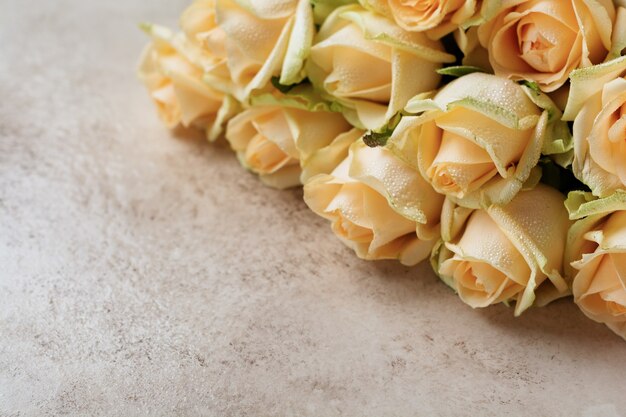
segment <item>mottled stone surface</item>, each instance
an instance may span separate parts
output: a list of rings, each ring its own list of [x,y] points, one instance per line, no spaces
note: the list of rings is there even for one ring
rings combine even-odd
[[[359,260],[335,239],[326,224],[303,205],[300,191],[280,192],[262,187],[256,178],[242,170],[226,146],[209,147],[199,138],[171,134],[160,125],[143,90],[134,77],[133,66],[145,40],[135,24],[143,19],[171,25],[186,1],[2,0],[0,10],[0,153],[0,416],[102,415],[107,416],[155,415],[370,416],[618,416],[626,411],[626,343],[604,327],[588,320],[567,300],[516,318],[504,305],[476,312],[466,307],[424,265],[410,269],[392,262],[368,263]]]

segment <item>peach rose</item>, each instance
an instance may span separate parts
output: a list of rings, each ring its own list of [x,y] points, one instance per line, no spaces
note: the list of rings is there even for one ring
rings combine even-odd
[[[195,0],[182,14],[179,21],[180,26],[187,41],[197,48],[187,48],[196,51],[194,62],[204,71],[204,80],[215,89],[229,94],[233,88],[227,63],[227,55],[225,45],[225,39],[226,35],[222,28],[218,26],[216,19],[215,0]]]
[[[626,79],[622,77],[626,74],[626,57],[622,57],[597,66],[574,71],[571,76],[572,82],[569,98],[565,113],[567,119],[574,119],[574,159],[572,167],[575,174],[580,180],[589,186],[595,195],[603,197],[608,196],[618,189],[626,189]]]
[[[308,54],[314,33],[314,26],[311,6],[308,0],[256,0],[252,2],[231,0],[216,0],[216,19],[225,36],[219,41],[223,43],[227,57],[227,64],[233,83],[232,93],[239,101],[246,102],[253,90],[265,88],[273,76],[279,76],[281,84],[291,84],[301,81],[305,76],[302,69],[304,60]]]
[[[212,57],[205,51],[189,42],[183,34],[176,34],[166,28],[154,25],[144,27],[154,40],[146,48],[141,57],[138,74],[148,90],[157,108],[160,117],[167,126],[172,128],[180,124],[186,127],[193,126],[207,130],[208,137],[212,140],[219,136],[225,122],[237,110],[237,103],[225,94],[206,84],[203,80],[203,65],[213,61]]]
[[[516,301],[515,315],[519,315],[536,301],[539,306],[568,293],[568,286],[563,277],[563,256],[567,231],[570,223],[563,203],[564,199],[559,192],[545,185],[539,185],[532,190],[520,192],[508,205],[475,210],[457,206],[447,198],[442,213],[441,222],[443,242],[433,251],[433,266],[444,282],[456,291],[464,302],[474,308],[479,308],[502,302]]]
[[[571,219],[579,219],[570,229],[566,254],[566,263],[571,265],[569,273],[573,280],[572,289],[575,301],[585,315],[598,322],[603,323],[626,340],[626,281],[624,273],[626,269],[626,192],[619,191],[607,198],[599,199],[592,197],[590,193],[575,192],[570,194],[567,202]]]
[[[543,91],[550,92],[555,90],[565,83],[570,72],[575,69],[601,63],[611,49],[612,30],[616,14],[615,6],[611,0],[597,0],[592,3],[578,0],[508,0],[503,2],[501,10],[496,17],[481,26],[478,31],[481,44],[488,49],[490,62],[496,74],[516,80],[528,80],[536,82]]]
[[[337,9],[326,19],[314,41],[306,68],[310,80],[320,91],[324,91],[327,99],[337,102],[344,108],[344,114],[354,125],[368,129],[377,130],[386,124],[388,120],[401,110],[410,98],[419,93],[435,89],[441,77],[435,72],[443,62],[452,62],[455,58],[444,52],[441,43],[430,39],[421,33],[404,31],[388,19],[368,11],[357,5],[349,5]]]
[[[539,172],[534,170],[543,148],[544,153],[566,152],[569,147],[569,134],[566,125],[559,121],[560,113],[547,98],[509,80],[492,75],[474,73],[462,77],[448,84],[432,99],[418,96],[407,105],[406,112],[422,114],[403,117],[386,144],[404,159],[418,168],[424,177],[437,191],[450,197],[458,204],[474,208],[496,204],[505,204],[511,200],[526,182],[537,182]],[[535,102],[545,106],[546,110],[539,107]]]
[[[310,111],[305,109],[286,107],[279,104],[255,106],[244,111],[230,120],[227,127],[226,138],[244,166],[258,175],[264,183],[276,188],[286,188],[298,185],[312,175],[331,172],[347,153],[348,147],[361,136],[362,132],[352,128],[340,113],[321,111]]]
[[[405,265],[414,265],[427,258],[439,235],[439,218],[443,197],[435,192],[421,177],[418,172],[403,162],[383,147],[369,148],[360,139],[351,146],[349,156],[329,175],[318,175],[310,179],[304,186],[304,200],[315,213],[330,220],[333,232],[362,259],[397,259]]]
[[[460,27],[471,24],[480,17],[481,0],[359,0],[364,7],[391,18],[404,30],[421,32],[428,31],[430,37],[438,39]]]

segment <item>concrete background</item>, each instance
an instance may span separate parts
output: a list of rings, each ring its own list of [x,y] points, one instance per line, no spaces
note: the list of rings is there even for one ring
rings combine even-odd
[[[503,305],[475,312],[463,304],[423,265],[409,270],[393,262],[368,263],[359,260],[335,239],[326,223],[307,210],[298,191],[279,192],[262,187],[256,178],[242,170],[226,146],[211,147],[194,135],[172,134],[160,125],[132,69],[145,39],[135,23],[144,20],[172,25],[186,1],[0,0],[0,381],[0,416],[94,415],[111,416],[159,415],[370,416],[617,416],[626,413],[626,343],[604,327],[587,320],[569,300],[528,312],[518,319]]]

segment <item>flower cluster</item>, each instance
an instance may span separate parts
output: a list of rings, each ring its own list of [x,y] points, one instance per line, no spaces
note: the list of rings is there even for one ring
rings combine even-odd
[[[363,260],[394,259],[411,266],[429,258],[434,270],[468,305],[477,308],[499,303],[515,304],[515,315],[570,294],[586,316],[605,324],[626,339],[626,55],[626,2],[616,0],[196,0],[182,13],[178,32],[158,25],[142,25],[151,39],[142,56],[138,72],[166,126],[202,129],[210,141],[225,137],[242,165],[271,187],[284,188],[303,185],[305,202],[315,213],[329,220],[334,233]]]

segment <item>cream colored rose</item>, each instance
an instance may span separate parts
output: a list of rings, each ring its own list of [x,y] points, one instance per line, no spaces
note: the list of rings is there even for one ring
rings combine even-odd
[[[435,192],[421,177],[418,172],[403,162],[383,147],[369,148],[360,140],[352,145],[348,157],[329,175],[318,175],[310,179],[304,186],[304,200],[315,213],[330,220],[333,232],[361,258],[370,260],[383,259],[397,259],[405,265],[414,265],[427,258],[434,244],[439,237],[439,218],[443,197]]]
[[[183,34],[176,34],[165,28],[153,25],[145,28],[153,39],[143,52],[139,66],[138,75],[149,91],[161,118],[167,126],[171,128],[181,124],[186,127],[193,126],[206,129],[210,139],[215,139],[220,133],[224,123],[235,111],[237,104],[223,93],[211,87],[203,81],[203,64],[209,65],[214,59],[205,51],[189,42]]]
[[[246,102],[253,90],[264,88],[273,76],[279,76],[281,84],[290,84],[301,81],[304,77],[302,69],[304,60],[308,54],[314,33],[313,16],[309,0],[257,0],[253,1],[225,0],[216,0],[217,22],[225,35],[222,40],[227,56],[227,64],[233,83],[233,94],[239,101]]]
[[[543,110],[531,99],[532,92],[510,80],[487,74],[473,73],[457,79],[446,86],[432,99],[416,97],[405,109],[420,116],[404,116],[386,144],[410,163],[418,167],[425,179],[439,192],[447,195],[460,205],[476,208],[494,203],[505,204],[513,198],[525,182],[538,179],[538,175],[531,175],[543,148],[546,153],[552,153],[553,130],[548,121],[550,111],[556,124],[560,114],[557,109]],[[568,129],[561,121],[561,131]],[[548,98],[544,97],[546,106],[550,104]]]
[[[254,106],[242,112],[230,120],[227,127],[226,138],[244,166],[260,176],[261,180],[272,187],[285,188],[298,185],[312,175],[330,172],[344,158],[351,143],[358,139],[363,132],[351,128],[340,113],[307,110],[276,105]]]
[[[626,339],[626,260],[626,192],[620,191],[607,198],[595,200],[590,194],[572,193],[567,200],[572,219],[579,219],[570,229],[566,254],[566,262],[571,264],[570,274],[573,279],[572,289],[575,302],[588,317],[600,323],[604,323],[617,334]]]
[[[195,52],[193,61],[204,71],[204,80],[215,89],[229,94],[233,89],[230,73],[227,64],[227,54],[225,46],[226,35],[223,29],[218,26],[216,19],[215,0],[195,0],[181,15],[179,23],[186,40],[194,46],[187,48],[188,54]]]
[[[393,19],[403,30],[420,32],[429,31],[429,36],[436,39],[440,38],[461,26],[470,23],[479,17],[482,1],[478,0],[360,0],[361,4],[365,7]]]
[[[626,189],[626,79],[622,78],[626,73],[626,56],[594,67],[573,71],[569,99],[564,117],[574,120],[573,134],[575,147],[574,152],[573,171],[578,178],[590,187],[595,195],[603,197],[607,196],[617,189]]]
[[[568,215],[563,204],[564,198],[559,192],[545,185],[538,185],[534,190],[520,192],[507,206],[492,206],[486,209],[474,210],[457,206],[449,199],[445,201],[441,219],[443,243],[433,251],[433,266],[443,280],[458,293],[461,299],[473,308],[483,307],[502,302],[516,301],[515,315],[519,315],[536,301],[539,306],[568,293],[568,286],[563,277],[563,258],[566,236],[569,225]]]
[[[574,69],[600,63],[604,60],[611,48],[612,29],[616,13],[612,0],[599,0],[591,2],[575,0],[532,0],[528,1],[508,0],[502,3],[502,9],[498,15],[479,28],[479,36],[481,44],[488,49],[490,61],[496,75],[507,77],[516,80],[528,80],[536,82],[543,91],[550,92],[555,90],[565,83],[570,72]]]
[[[339,7],[326,19],[314,41],[306,68],[309,78],[315,86],[326,93],[328,99],[339,102],[344,108],[344,113],[354,125],[374,130],[381,128],[393,116],[402,109],[409,99],[419,93],[434,89],[439,83],[440,77],[436,72],[443,62],[452,62],[454,58],[444,52],[440,42],[428,39],[425,34],[403,31],[391,21],[355,5]]]

